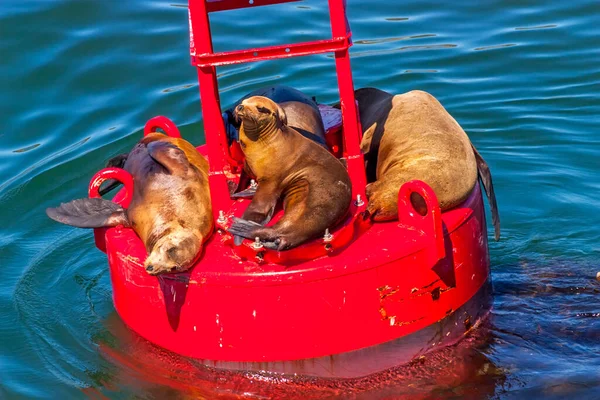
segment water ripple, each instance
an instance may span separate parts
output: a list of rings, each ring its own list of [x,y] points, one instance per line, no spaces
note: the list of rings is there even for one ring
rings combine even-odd
[[[502,219],[502,239],[490,243],[495,299],[490,324],[459,345],[432,355],[431,359],[357,382],[321,382],[319,386],[259,373],[247,376],[219,375],[146,343],[126,328],[113,310],[106,257],[95,249],[90,232],[62,226],[45,218],[44,209],[69,199],[86,196],[88,180],[110,157],[128,150],[141,136],[145,121],[158,114],[174,119],[184,136],[197,145],[205,141],[195,71],[189,64],[187,4],[161,0],[108,2],[12,1],[2,2],[0,54],[0,105],[3,112],[0,121],[0,221],[0,274],[0,365],[8,374],[0,384],[0,398],[78,398],[86,395],[99,397],[172,398],[179,396],[274,398],[290,397],[378,399],[389,398],[599,398],[600,282],[594,278],[600,269],[600,185],[598,178],[600,107],[597,1],[547,2],[418,2],[348,1],[348,11],[355,41],[351,51],[355,87],[373,86],[398,93],[420,88],[435,95],[463,127],[491,167]],[[214,48],[220,51],[328,38],[332,35],[325,1],[312,0],[255,10],[238,10],[211,14]],[[256,87],[271,83],[289,83],[327,103],[338,101],[334,62],[328,54],[309,57],[217,68],[222,104],[229,104]],[[235,392],[248,380],[253,383],[246,393]]]

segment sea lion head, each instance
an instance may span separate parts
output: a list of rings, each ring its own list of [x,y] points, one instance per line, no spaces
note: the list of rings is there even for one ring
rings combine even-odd
[[[234,113],[235,118],[240,121],[246,134],[251,137],[273,129],[281,128],[282,126],[287,125],[287,117],[283,109],[276,103],[266,97],[260,96],[254,96],[244,100],[235,108]]]
[[[179,227],[171,231],[157,240],[149,254],[144,264],[146,271],[151,275],[156,275],[167,272],[183,272],[190,268],[195,260],[201,249],[202,239],[189,230]]]

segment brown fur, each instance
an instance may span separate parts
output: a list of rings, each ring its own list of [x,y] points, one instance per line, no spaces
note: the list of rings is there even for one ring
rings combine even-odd
[[[341,162],[320,145],[308,139],[287,125],[288,121],[284,109],[266,97],[256,96],[244,100],[236,109],[236,117],[241,119],[240,141],[249,167],[257,176],[258,188],[251,203],[243,215],[243,219],[265,225],[270,219],[279,198],[283,198],[284,216],[271,227],[257,227],[250,233],[249,238],[259,237],[263,242],[271,242],[274,248],[281,250],[289,249],[316,237],[323,235],[327,228],[332,228],[344,218],[349,208],[351,200],[351,183],[347,172]]]
[[[300,133],[304,136],[320,144],[326,148],[325,131],[321,115],[317,106],[307,98],[302,101],[295,100],[278,103],[286,116],[286,125],[292,128]],[[250,179],[256,179],[256,175],[245,162],[240,178],[239,184],[231,189],[232,194],[248,186]],[[281,98],[287,91],[291,91],[290,95],[304,95],[292,88],[282,87],[277,92]]]
[[[419,179],[430,185],[436,194],[442,210],[446,210],[456,206],[467,198],[476,184],[478,175],[477,164],[470,140],[461,127],[435,98],[426,92],[414,91],[395,96],[374,88],[364,88],[356,91],[356,98],[359,104],[360,119],[364,132],[361,147],[365,155],[368,179],[372,182],[367,186],[366,193],[369,200],[368,211],[374,220],[381,221],[397,219],[398,193],[401,185],[409,180]]]
[[[135,230],[145,244],[149,255],[145,263],[148,273],[157,274],[174,270],[180,272],[188,269],[202,248],[202,243],[208,239],[213,228],[211,202],[208,181],[208,162],[189,142],[157,133],[153,133],[141,140],[128,155],[124,168],[131,173],[134,179],[134,195],[127,212],[127,216]],[[157,141],[171,144],[183,151],[190,164],[174,162],[173,171],[168,171],[148,154],[147,145]]]
[[[144,243],[148,254],[145,264],[147,272],[153,275],[175,271],[180,272],[189,269],[200,254],[203,242],[207,240],[213,228],[213,222],[208,180],[208,163],[191,144],[182,139],[175,139],[156,132],[145,137],[127,154],[119,155],[110,160],[107,164],[123,168],[131,174],[134,182],[131,202],[127,209],[106,199],[98,198],[77,199],[46,210],[47,215],[54,220],[69,225],[84,228],[95,228],[121,225],[131,227],[138,235]]]
[[[287,121],[287,125],[300,133],[304,136],[314,140],[319,141],[323,144],[325,143],[325,133],[323,121],[319,110],[311,105],[297,101],[288,101],[288,102],[279,103],[286,116]]]

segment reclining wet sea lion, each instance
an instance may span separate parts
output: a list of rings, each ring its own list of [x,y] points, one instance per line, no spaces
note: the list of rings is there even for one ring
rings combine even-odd
[[[437,197],[442,211],[455,207],[468,198],[480,176],[486,191],[491,209],[496,241],[500,233],[500,223],[490,170],[485,161],[473,146],[465,132],[455,120],[433,96],[423,91],[412,91],[399,95],[395,95],[373,88],[365,88],[355,91],[355,97],[358,102],[361,123],[364,131],[361,148],[365,156],[368,184],[365,192],[369,200],[367,212],[373,220],[379,221],[398,219],[398,192],[401,185],[410,180],[419,179],[431,186]]]
[[[326,229],[332,228],[346,216],[351,202],[351,181],[343,164],[324,148],[303,136],[287,124],[285,111],[269,98],[256,96],[244,100],[235,110],[235,116],[241,120],[240,143],[249,167],[257,176],[258,188],[250,204],[244,213],[242,219],[236,218],[228,230],[235,235],[251,239],[259,238],[268,249],[287,250],[324,234]],[[263,227],[271,218],[280,197],[283,201],[284,216],[271,227]],[[241,242],[240,238],[236,238],[236,245]]]
[[[83,228],[95,228],[121,225],[132,228],[145,244],[148,256],[144,264],[148,273],[154,275],[167,272],[181,272],[189,269],[200,254],[203,242],[209,238],[213,228],[213,220],[208,180],[208,162],[189,142],[179,138],[174,138],[158,133],[151,133],[138,142],[129,154],[115,157],[108,165],[120,165],[133,176],[134,184],[133,197],[127,210],[108,200],[97,198],[77,199],[56,208],[49,208],[45,211],[49,217],[61,223]]]

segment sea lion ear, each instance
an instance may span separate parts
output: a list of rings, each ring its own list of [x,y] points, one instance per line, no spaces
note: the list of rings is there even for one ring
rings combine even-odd
[[[275,114],[276,117],[282,125],[287,125],[287,116],[284,110],[278,105],[277,104],[276,116]]]

